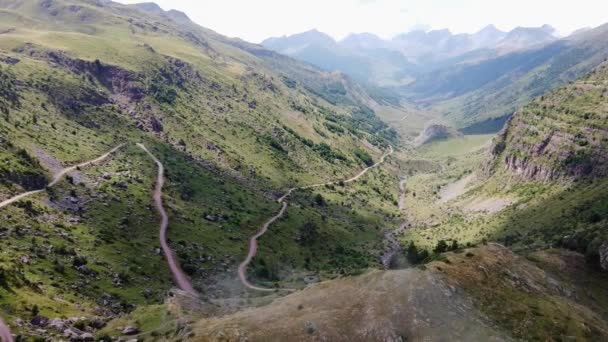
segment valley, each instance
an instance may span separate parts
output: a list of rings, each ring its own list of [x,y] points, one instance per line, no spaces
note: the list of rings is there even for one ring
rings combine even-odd
[[[103,0],[0,0],[0,341],[447,341],[599,341],[608,339],[608,49],[605,25],[560,38],[549,25],[501,31],[492,25],[469,35],[443,30],[413,30],[388,40],[369,34],[352,34],[339,41],[317,30],[268,40],[258,45],[201,27],[181,11],[163,9],[154,3],[125,4]]]

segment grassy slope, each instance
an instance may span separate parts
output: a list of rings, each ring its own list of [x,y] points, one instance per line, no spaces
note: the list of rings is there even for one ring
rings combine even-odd
[[[280,340],[286,336],[295,341],[306,341],[312,338],[342,341],[359,341],[397,339],[500,340],[604,340],[608,334],[606,322],[607,277],[589,268],[580,254],[559,250],[551,250],[533,253],[524,257],[516,255],[500,245],[488,244],[444,254],[443,260],[430,263],[423,267],[389,271],[371,271],[359,276],[347,277],[314,285],[262,307],[227,315],[199,320],[194,325],[195,338],[204,341],[235,341],[245,338],[252,341]]]
[[[586,254],[590,261],[597,261],[598,248],[605,239],[606,213],[606,123],[606,66],[600,66],[587,76],[574,83],[544,96],[518,111],[488,151],[475,161],[470,154],[462,155],[458,150],[458,143],[449,141],[436,144],[420,151],[424,158],[437,158],[453,165],[448,170],[415,176],[408,181],[410,209],[418,226],[408,232],[405,238],[430,248],[440,239],[455,239],[462,243],[477,243],[485,239],[498,240],[518,250],[563,246]],[[462,178],[466,170],[478,169],[479,180],[471,185],[465,194],[446,203],[437,203],[442,185]],[[468,210],[472,204],[481,201],[513,203],[500,211],[489,215]],[[489,179],[484,173],[489,169],[494,171]],[[413,191],[417,194],[414,202]]]
[[[1,94],[5,110],[0,117],[0,131],[14,146],[1,149],[2,168],[20,176],[0,185],[3,198],[32,186],[23,177],[32,174],[43,180],[49,177],[48,160],[36,163],[38,149],[65,165],[95,157],[121,142],[144,141],[165,164],[167,171],[165,200],[171,220],[170,241],[187,272],[191,274],[197,287],[206,291],[210,297],[223,295],[222,285],[214,280],[234,277],[235,266],[246,252],[247,238],[279,207],[268,198],[290,185],[311,183],[350,176],[363,166],[353,152],[363,150],[377,158],[386,144],[385,126],[368,114],[360,114],[359,93],[315,95],[295,74],[295,85],[283,78],[290,70],[271,71],[268,62],[227,43],[227,39],[199,28],[186,29],[164,18],[146,15],[123,6],[100,7],[91,2],[54,1],[50,9],[40,7],[37,1],[26,1],[3,11],[3,27],[15,28],[0,36],[0,73],[18,82],[11,85],[19,100],[11,103],[11,94]],[[2,275],[7,282],[0,292],[3,313],[26,319],[35,303],[46,316],[92,315],[94,306],[102,305],[102,312],[130,310],[135,305],[160,303],[172,285],[162,257],[157,254],[157,217],[149,204],[155,165],[131,144],[109,161],[83,171],[74,177],[76,185],[66,182],[30,200],[2,210]],[[332,196],[329,208],[308,207],[306,198],[277,229],[298,221],[276,239],[290,245],[286,269],[311,270],[323,269],[331,273],[377,264],[376,251],[367,249],[370,244],[376,246],[382,235],[377,228],[391,227],[392,222],[381,220],[382,212],[394,212],[393,202],[374,192],[353,203],[353,209],[372,203],[369,217],[350,216],[342,209],[331,210],[333,199],[346,194]],[[292,241],[301,224],[314,219],[324,238],[312,242],[330,249],[304,263],[307,248]],[[336,264],[331,250],[351,249],[357,257]],[[261,255],[278,260],[285,254],[269,240]],[[348,82],[313,70],[320,82]],[[77,270],[72,263],[81,257],[87,260],[87,269]],[[387,171],[376,171],[374,180],[388,177]],[[162,131],[154,133],[154,119],[162,124]],[[143,98],[134,100],[131,90],[142,92]],[[354,225],[365,232],[362,236],[351,230]],[[188,32],[201,39],[193,42]],[[98,72],[91,68],[100,60]],[[376,219],[380,221],[373,227],[368,223]],[[64,300],[51,299],[60,294]]]

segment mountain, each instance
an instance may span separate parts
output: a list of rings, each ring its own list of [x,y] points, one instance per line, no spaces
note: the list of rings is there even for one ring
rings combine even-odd
[[[494,58],[499,55],[548,43],[556,39],[552,34],[554,29],[547,25],[537,28],[517,28],[508,33],[501,31],[491,24],[474,34],[452,34],[448,29],[425,31],[417,30],[395,36],[389,41],[370,33],[351,34],[338,42],[324,33],[314,30],[288,36],[267,39],[261,43],[264,47],[312,64],[328,71],[339,70],[361,81],[387,87],[406,85],[429,71],[439,69],[443,66]]]
[[[336,42],[329,36],[315,29],[309,31],[292,35],[288,37],[272,38],[267,39],[260,44],[270,49],[286,55],[296,55],[301,51],[310,48],[316,48],[333,49],[337,48]]]
[[[511,194],[532,191],[535,198],[526,203],[526,209],[513,212],[497,231],[506,242],[525,249],[533,240],[535,245],[543,244],[564,247],[584,254],[588,263],[599,270],[608,270],[606,259],[608,252],[608,236],[605,229],[608,222],[608,157],[608,116],[606,112],[606,85],[608,81],[608,66],[605,62],[583,77],[536,99],[516,112],[495,139],[491,148],[491,155],[486,168],[490,177],[484,180],[489,183],[513,184],[506,187]]]
[[[181,12],[160,10],[157,5],[123,5],[107,1],[37,0],[0,0],[0,214],[2,221],[0,229],[0,314],[13,333],[27,339],[92,339],[88,334],[104,337],[100,329],[112,320],[133,314],[151,325],[136,327],[147,334],[179,323],[175,315],[154,316],[163,305],[173,287],[176,268],[208,302],[217,299],[221,308],[231,307],[232,297],[246,290],[238,281],[236,269],[248,253],[249,238],[282,207],[275,201],[291,187],[334,181],[336,186],[299,192],[274,228],[249,269],[250,280],[271,285],[287,267],[296,270],[323,270],[326,275],[380,265],[384,229],[394,225],[392,204],[398,190],[351,195],[364,185],[341,183],[388,153],[399,137],[372,110],[379,105],[363,86],[341,73],[330,73],[250,43],[225,37],[190,22]],[[365,186],[380,188],[382,180],[393,178],[385,168],[377,168],[367,174]],[[164,217],[168,218],[167,240],[162,240]],[[171,268],[164,256],[173,256],[177,267]],[[173,319],[168,326],[158,323],[164,319]],[[349,213],[361,206],[361,216]],[[126,329],[108,331],[114,337]],[[65,317],[87,317],[71,321]]]
[[[527,258],[516,255],[503,246],[489,244],[452,253],[446,253],[442,261],[434,261],[421,268],[387,271],[374,271],[355,277],[347,277],[313,285],[302,291],[288,295],[268,305],[216,318],[199,320],[194,327],[195,335],[203,340],[239,340],[264,341],[273,340],[279,336],[288,336],[295,341],[307,341],[313,339],[339,341],[394,341],[419,339],[477,341],[541,340],[558,338],[564,329],[568,329],[568,334],[582,339],[601,340],[606,338],[606,314],[599,302],[604,303],[601,286],[606,284],[606,279],[592,270],[579,255],[558,250],[533,252]],[[478,291],[480,284],[485,287],[485,291]]]
[[[537,45],[546,44],[556,40],[555,35],[554,37],[555,29],[548,25],[544,25],[539,28],[534,28],[518,27],[509,32],[502,40],[497,43],[497,49],[504,51],[515,51]]]
[[[385,48],[385,43],[376,36],[369,34],[350,35],[340,42],[336,42],[333,38],[316,30],[312,30],[302,33],[283,37],[266,39],[261,44],[266,48],[297,59],[304,61],[328,71],[341,71],[364,83],[379,85],[398,85],[408,81],[409,77],[400,75],[405,69],[410,70],[413,66],[404,56],[395,51]]]
[[[476,123],[508,116],[518,107],[554,88],[581,77],[608,57],[607,24],[597,28],[552,43],[528,50],[510,53],[485,60],[446,67],[429,73],[420,77],[404,89],[411,101],[428,106],[441,113],[458,127],[462,128]],[[518,37],[526,36],[527,29],[517,29],[511,32]],[[537,34],[550,40],[549,28],[542,32],[534,30]],[[501,126],[493,129],[499,130]]]
[[[361,50],[371,50],[382,49],[387,48],[387,43],[376,35],[369,33],[362,33],[358,34],[350,34],[338,43],[345,48],[356,51]]]
[[[608,178],[608,133],[605,129],[608,117],[604,109],[607,102],[605,85],[608,84],[608,65],[604,63],[586,76],[564,87],[548,93],[519,110],[514,114],[496,140],[493,152],[497,159],[497,164],[502,165],[508,170],[529,179],[548,181],[563,179]]]
[[[259,45],[221,35],[192,22],[186,14],[149,3],[125,5],[105,0],[0,0],[0,338],[10,341],[148,341],[332,340],[343,341],[469,340],[606,340],[608,335],[608,184],[606,27],[583,32],[567,39],[504,54],[494,48],[508,36],[491,26],[472,36],[441,30],[403,35],[402,42],[430,52],[416,60],[371,35],[359,34],[338,42],[316,31],[265,42],[327,66],[327,70]],[[524,104],[508,119],[503,115],[470,129],[507,123],[501,134],[466,136],[452,128],[450,122],[478,122],[489,116],[490,109]],[[552,29],[544,26],[542,34],[526,32],[516,35],[545,37]],[[519,38],[514,40],[530,45],[534,39]],[[419,105],[405,103],[404,94]],[[418,141],[410,140],[425,127]],[[354,77],[339,67],[347,65]]]
[[[471,37],[474,43],[477,48],[482,48],[491,47],[496,45],[502,40],[506,37],[507,33],[503,32],[498,29],[493,25],[488,25],[476,33],[474,33]]]

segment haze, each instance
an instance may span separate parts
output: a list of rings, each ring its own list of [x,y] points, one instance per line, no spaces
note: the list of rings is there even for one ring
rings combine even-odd
[[[194,1],[188,0],[159,0],[158,2],[165,10],[176,9],[185,12],[197,23],[226,35],[241,38],[253,42],[259,42],[268,37],[287,35],[304,31],[314,28],[327,33],[338,39],[352,32],[369,32],[377,34],[384,38],[416,28],[448,28],[456,33],[473,32],[491,23],[503,30],[509,30],[518,26],[539,26],[547,23],[555,26],[560,33],[564,35],[580,28],[599,25],[608,20],[608,2],[595,0],[565,1],[540,0],[536,1],[517,0],[507,1],[464,0],[422,0],[408,1],[386,0],[339,0],[331,1],[317,0],[299,1],[265,0],[257,1],[235,0]],[[138,0],[120,0],[124,3],[136,3]]]

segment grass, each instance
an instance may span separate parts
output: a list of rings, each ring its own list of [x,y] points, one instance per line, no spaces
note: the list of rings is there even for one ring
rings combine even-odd
[[[162,256],[158,254],[158,218],[150,200],[157,166],[132,143],[143,142],[166,164],[166,182],[163,199],[170,217],[169,242],[195,285],[210,301],[233,295],[237,265],[246,253],[248,238],[279,209],[273,198],[290,186],[343,178],[354,174],[370,159],[377,160],[393,136],[384,124],[348,93],[331,95],[332,104],[319,91],[325,84],[348,81],[316,71],[292,61],[261,60],[220,36],[191,29],[210,45],[204,46],[184,39],[184,28],[163,19],[152,19],[117,4],[108,9],[70,1],[53,1],[60,27],[45,19],[48,14],[31,1],[16,10],[32,22],[27,28],[15,13],[2,13],[16,30],[0,36],[0,55],[19,59],[15,65],[0,63],[3,83],[2,105],[6,110],[0,117],[0,132],[13,146],[0,149],[1,169],[19,176],[0,185],[0,195],[4,198],[28,188],[27,175],[34,175],[43,180],[51,178],[50,164],[70,165],[101,155],[123,141],[128,145],[106,162],[82,170],[50,190],[1,210],[0,266],[9,276],[0,291],[0,307],[9,322],[18,317],[28,318],[34,303],[49,317],[93,315],[96,305],[114,314],[132,313],[146,333],[166,321],[161,305],[173,284]],[[382,185],[394,181],[387,168],[366,174],[368,185],[358,184],[339,190],[322,188],[317,192],[328,199],[328,207],[310,206],[315,194],[299,194],[284,221],[279,222],[261,244],[261,257],[280,261],[280,274],[291,281],[294,274],[316,270],[337,274],[376,265],[383,229],[393,228],[394,220],[385,218],[386,214],[396,215],[394,203],[396,189],[385,190]],[[305,223],[316,223],[321,236],[313,240],[315,254],[294,240]],[[85,25],[70,12],[68,5],[85,6],[79,10],[91,16]],[[323,125],[330,116],[337,122],[332,131]],[[286,74],[296,81],[288,86],[281,81]],[[143,98],[133,101],[131,92],[141,92]],[[163,127],[154,133],[152,122],[158,122]],[[40,160],[40,164],[29,162],[25,156]],[[361,215],[353,216],[350,211],[361,209]],[[125,20],[129,17],[143,28]]]
[[[454,138],[432,142],[420,148],[420,153],[429,158],[435,158],[456,157],[465,155],[483,147],[491,141],[494,135],[491,134],[487,135],[467,135],[461,138]]]
[[[605,283],[606,277],[587,266],[581,255],[561,250],[536,252],[527,260],[514,254],[503,247],[491,245],[466,250],[459,254],[449,253],[445,254],[450,263],[433,262],[426,267],[440,272],[450,283],[466,292],[474,301],[475,307],[515,338],[530,340],[548,340],[559,339],[567,336],[575,340],[602,339],[605,332],[605,312],[598,303],[606,299]],[[567,287],[568,291],[559,291],[560,286]],[[580,293],[576,298],[570,293]]]

